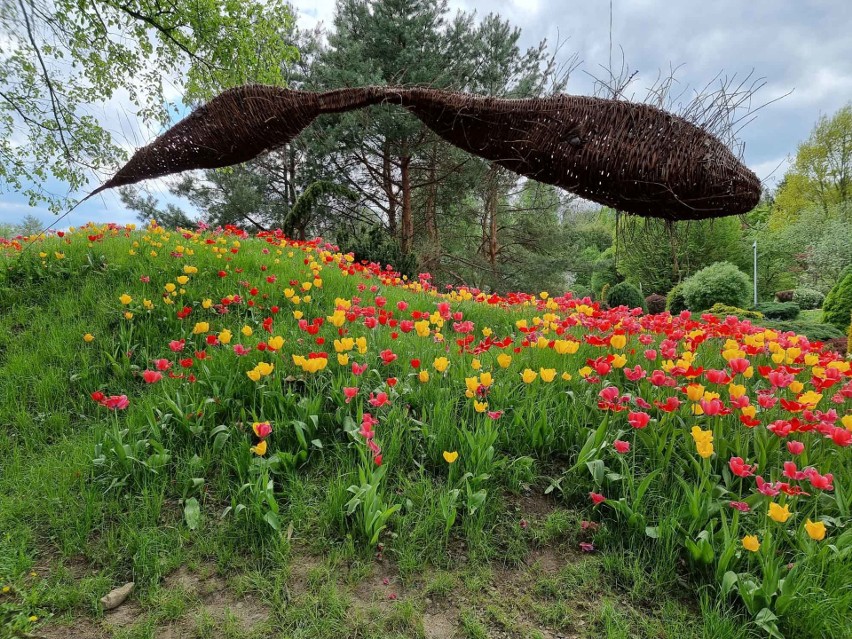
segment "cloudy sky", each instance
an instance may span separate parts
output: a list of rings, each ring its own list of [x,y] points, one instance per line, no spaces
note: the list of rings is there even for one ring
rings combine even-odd
[[[679,0],[612,0],[612,47],[615,66],[620,66],[622,48],[629,68],[639,73],[631,89],[641,98],[660,70],[680,65],[677,74],[681,87],[702,88],[719,74],[743,78],[753,71],[755,78],[764,78],[766,83],[755,97],[755,106],[793,92],[764,108],[740,134],[745,144],[744,160],[770,186],[783,175],[787,160],[821,115],[830,115],[852,99],[852,10],[848,0]],[[479,17],[494,11],[522,29],[522,45],[531,47],[544,38],[552,45],[560,43],[564,59],[576,53],[583,64],[569,80],[568,93],[590,93],[593,81],[589,74],[602,76],[601,65],[607,65],[610,53],[610,2],[606,0],[448,0],[451,10],[476,11]],[[126,211],[113,193],[80,206],[62,225],[79,224],[87,220],[124,222],[133,221],[134,213]],[[335,0],[297,1],[300,26],[331,25]],[[23,199],[11,193],[0,193],[0,222],[15,222],[30,212],[47,222],[54,220],[45,210],[31,210]],[[163,187],[155,184],[153,194],[163,195]],[[54,184],[55,192],[63,192],[62,184]],[[135,140],[128,140],[129,146],[140,144]]]

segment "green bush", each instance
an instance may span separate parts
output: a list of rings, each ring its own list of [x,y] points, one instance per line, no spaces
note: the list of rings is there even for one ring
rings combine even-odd
[[[748,310],[719,303],[718,303],[709,309],[709,312],[715,315],[724,316],[732,315],[742,319],[755,319],[759,320],[764,318],[763,313],[753,310]]]
[[[821,292],[815,289],[807,288],[796,288],[793,293],[793,300],[803,310],[821,309],[825,299],[825,295]]]
[[[841,330],[831,324],[802,321],[791,321],[765,320],[760,322],[761,326],[784,332],[789,331],[793,331],[798,334],[806,336],[809,340],[816,341],[827,341],[833,339],[844,337],[845,333]]]
[[[579,284],[573,284],[570,290],[574,299],[581,299],[587,297],[593,298],[593,293],[591,289],[587,286]]]
[[[608,289],[606,296],[606,302],[611,309],[620,306],[626,306],[631,309],[638,307],[644,309],[644,300],[638,288],[627,282],[621,282]]]
[[[673,314],[677,314],[684,310],[687,310],[687,304],[683,294],[683,283],[681,282],[672,288],[667,295],[666,302],[666,309]]]
[[[663,313],[666,309],[666,297],[658,294],[651,294],[645,298],[645,302],[648,313],[653,314]]]
[[[614,249],[610,247],[601,254],[601,258],[594,263],[590,281],[591,288],[595,295],[601,300],[606,299],[602,291],[605,286],[611,287],[620,282],[622,278],[617,271],[616,266]]]
[[[823,321],[836,327],[845,334],[847,328],[850,324],[850,314],[852,314],[852,271],[843,277],[828,294],[823,305]]]
[[[741,308],[748,305],[751,288],[751,283],[747,275],[729,262],[716,262],[694,274],[683,282],[683,294],[688,308],[696,310],[708,309],[717,303],[721,303]]]
[[[412,253],[403,254],[397,241],[380,226],[366,226],[362,225],[357,228],[355,232],[350,232],[344,229],[339,230],[336,239],[341,251],[353,253],[357,261],[365,260],[369,262],[376,262],[383,266],[390,265],[401,274],[413,277],[417,275],[418,269],[417,257]]]
[[[793,302],[767,302],[758,305],[757,310],[763,314],[767,319],[784,320],[795,320],[799,315],[800,311],[800,307]]]
[[[852,314],[850,314],[850,326],[848,331],[847,352],[847,353],[852,354]]]

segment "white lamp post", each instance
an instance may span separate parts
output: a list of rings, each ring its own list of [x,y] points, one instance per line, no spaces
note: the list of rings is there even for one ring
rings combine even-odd
[[[755,309],[758,304],[758,292],[757,269],[757,244],[756,239],[753,243],[754,265],[753,270],[754,304]]]

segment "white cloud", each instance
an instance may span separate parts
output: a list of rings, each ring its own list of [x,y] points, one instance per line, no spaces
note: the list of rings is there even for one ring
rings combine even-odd
[[[793,94],[759,112],[757,119],[742,131],[746,162],[770,184],[784,175],[786,159],[807,136],[819,116],[833,113],[852,97],[852,40],[848,32],[848,0],[809,0],[793,3],[779,3],[774,0],[719,0],[710,4],[704,0],[612,0],[612,55],[618,67],[622,46],[631,69],[641,72],[634,88],[639,98],[659,70],[682,64],[678,77],[681,83],[701,88],[721,70],[741,77],[754,68],[756,77],[766,77],[767,85],[756,97],[757,105],[795,89]],[[476,10],[478,18],[495,11],[522,29],[521,47],[535,46],[542,38],[561,43],[563,58],[578,53],[586,71],[601,76],[600,64],[608,64],[610,49],[610,3],[605,1],[571,0],[448,0],[451,12]],[[151,141],[160,131],[139,122],[125,92],[90,110],[129,154]],[[101,221],[129,221],[135,216],[124,208],[116,193],[106,193],[82,206],[80,213]],[[315,0],[304,5],[297,18],[300,28],[314,28],[322,22],[328,30],[333,24],[335,0]],[[9,216],[24,216],[26,204],[20,196],[0,194],[0,222]],[[588,93],[593,80],[578,70],[568,85],[572,93]],[[165,180],[155,180],[145,187],[162,201],[179,202],[168,193]],[[163,78],[168,99],[180,99],[179,83]],[[52,190],[64,193],[64,187],[54,184]],[[94,179],[91,188],[108,175]]]

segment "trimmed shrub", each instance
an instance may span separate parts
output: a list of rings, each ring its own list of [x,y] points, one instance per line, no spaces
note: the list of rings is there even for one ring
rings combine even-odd
[[[666,297],[658,294],[651,294],[645,298],[645,302],[648,313],[653,314],[663,313],[666,309],[666,304],[667,300]]]
[[[606,302],[611,309],[620,306],[626,306],[631,309],[638,307],[644,309],[644,300],[638,288],[627,282],[621,282],[608,289],[606,296]]]
[[[852,272],[850,272],[832,288],[826,297],[823,306],[823,321],[833,325],[841,330],[845,334],[847,328],[850,324],[850,314],[852,314]]]
[[[732,315],[742,319],[752,319],[759,320],[764,318],[763,313],[753,310],[749,310],[718,303],[709,309],[709,312],[715,315],[724,316]]]
[[[844,337],[845,333],[836,327],[830,324],[813,322],[798,321],[765,320],[759,323],[761,326],[784,332],[791,331],[804,336],[813,341],[826,341]]]
[[[843,354],[847,347],[847,337],[837,338],[825,341],[823,347],[823,351],[833,351]]]
[[[847,349],[847,353],[852,354],[852,314],[850,314],[850,325],[848,333]]]
[[[587,297],[593,298],[593,293],[591,289],[587,286],[576,284],[572,286],[570,290],[574,299],[581,299]]]
[[[799,288],[794,290],[793,295],[793,301],[803,310],[821,309],[825,299],[825,295],[821,292],[815,289],[807,288]]]
[[[353,232],[343,229],[339,230],[336,239],[342,252],[353,252],[356,261],[376,262],[382,265],[390,265],[401,274],[416,278],[418,271],[417,257],[412,253],[404,254],[395,238],[378,225],[371,226],[361,225]]]
[[[683,294],[688,308],[699,310],[708,309],[718,302],[728,305],[742,308],[748,305],[751,288],[751,283],[747,275],[730,262],[716,262],[694,274],[683,282]]]
[[[687,304],[683,292],[683,283],[679,283],[671,289],[667,295],[666,302],[666,309],[673,314],[677,314],[684,310],[687,310]]]
[[[590,280],[590,286],[595,295],[599,295],[598,300],[606,300],[603,288],[608,285],[610,287],[621,281],[621,277],[617,271],[616,266],[614,249],[610,247],[602,253],[600,259],[593,264],[593,268]]]
[[[799,315],[800,311],[800,307],[796,304],[792,302],[768,302],[758,305],[757,310],[763,314],[767,319],[786,320],[795,320]]]
[[[794,300],[794,295],[795,291],[791,290],[784,291],[779,291],[775,293],[775,300],[778,302],[790,302]]]

